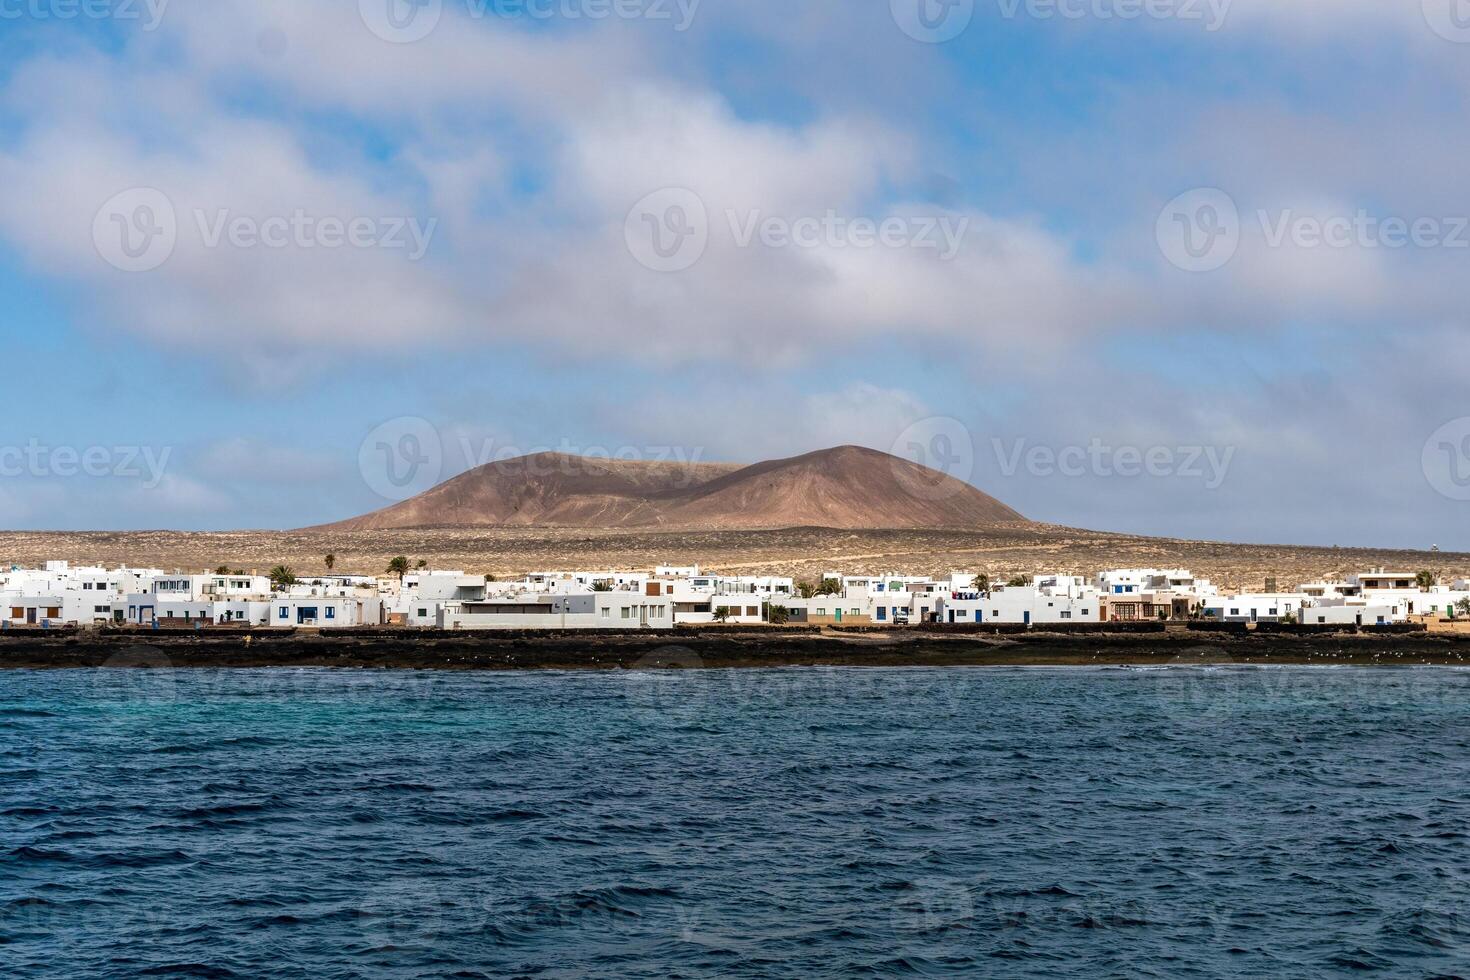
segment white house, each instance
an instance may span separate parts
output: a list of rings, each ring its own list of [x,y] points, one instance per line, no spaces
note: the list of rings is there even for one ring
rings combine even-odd
[[[617,629],[672,628],[675,622],[672,602],[664,597],[652,597],[628,591],[574,593],[525,593],[518,596],[488,598],[480,601],[446,602],[439,608],[438,627],[445,629]]]
[[[1327,624],[1336,625],[1382,625],[1402,621],[1402,617],[1397,614],[1394,607],[1373,605],[1333,605],[1329,606],[1313,606],[1302,609],[1299,621],[1304,624],[1317,625]]]
[[[11,625],[60,625],[67,621],[62,618],[64,599],[63,595],[26,595],[16,592],[0,593],[0,603],[3,603],[4,622]]]
[[[381,625],[384,621],[384,603],[378,598],[357,598],[342,596],[318,596],[289,595],[276,597],[270,604],[269,626],[276,627],[340,628]]]
[[[1312,601],[1302,593],[1242,593],[1237,595],[1217,596],[1208,599],[1202,604],[1206,617],[1224,622],[1249,623],[1265,621],[1274,622],[1281,621],[1290,616],[1300,621],[1300,613],[1304,605]]]
[[[1032,625],[1101,622],[1105,616],[1101,594],[1096,589],[1065,580],[1062,576],[1059,586],[1038,588],[1034,586],[996,587],[988,596],[975,592],[954,593],[941,598],[940,621],[947,623],[983,623]]]

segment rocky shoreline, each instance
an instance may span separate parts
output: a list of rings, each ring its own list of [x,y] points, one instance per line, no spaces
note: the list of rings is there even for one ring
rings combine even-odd
[[[759,628],[621,632],[517,632],[457,633],[385,629],[323,634],[286,631],[171,631],[159,630],[7,631],[0,635],[0,669],[125,668],[305,668],[440,670],[512,670],[707,669],[806,666],[859,667],[938,666],[1071,666],[1212,664],[1470,665],[1470,636],[1423,633],[1220,632],[982,632],[783,629]]]

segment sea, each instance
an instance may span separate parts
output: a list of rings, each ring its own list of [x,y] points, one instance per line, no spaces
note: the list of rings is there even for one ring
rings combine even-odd
[[[1470,977],[1470,671],[1452,668],[1223,667],[1132,669],[945,668],[472,673],[305,670],[76,670],[0,672],[0,978],[959,977]]]

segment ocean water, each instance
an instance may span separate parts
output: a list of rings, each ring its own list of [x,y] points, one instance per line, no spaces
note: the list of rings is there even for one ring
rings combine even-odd
[[[1470,976],[1470,672],[1452,669],[1174,668],[1155,670],[988,669],[466,674],[303,671],[81,671],[0,673],[0,977],[1004,977]]]

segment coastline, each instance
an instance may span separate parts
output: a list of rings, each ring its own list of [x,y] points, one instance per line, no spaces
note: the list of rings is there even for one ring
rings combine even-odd
[[[422,670],[650,670],[833,667],[1111,666],[1325,664],[1376,666],[1470,665],[1470,637],[1419,632],[1382,635],[1363,633],[1081,633],[947,634],[931,631],[847,632],[760,630],[679,630],[657,633],[458,633],[379,631],[357,635],[159,631],[8,632],[0,637],[0,669],[175,668],[327,668]]]

